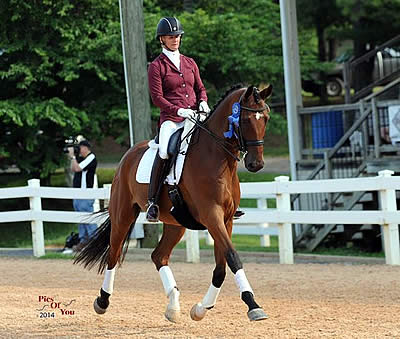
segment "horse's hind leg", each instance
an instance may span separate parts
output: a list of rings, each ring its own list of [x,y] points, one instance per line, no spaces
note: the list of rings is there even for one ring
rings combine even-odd
[[[165,316],[169,321],[174,322],[178,320],[180,312],[179,297],[179,291],[172,272],[168,265],[170,255],[173,249],[182,237],[186,228],[164,224],[162,236],[159,243],[151,255],[152,260],[159,272],[165,293],[169,299],[169,303],[165,312]]]
[[[109,298],[113,291],[115,272],[116,265],[121,257],[123,245],[124,241],[128,241],[127,237],[131,228],[135,222],[140,212],[140,208],[138,205],[134,205],[132,211],[132,207],[125,203],[124,206],[119,205],[117,210],[110,205],[111,224],[112,223],[110,242],[110,247],[107,262],[107,266],[99,298],[98,296],[94,302],[94,308],[97,314],[104,314],[109,305]]]

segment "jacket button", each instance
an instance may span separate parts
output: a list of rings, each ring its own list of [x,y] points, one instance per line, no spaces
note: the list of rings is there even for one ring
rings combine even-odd
[[[185,87],[187,85],[183,84],[182,87]]]
[[[182,73],[179,74],[182,78],[183,74]]]
[[[185,96],[187,99],[188,95],[188,94],[186,94]]]

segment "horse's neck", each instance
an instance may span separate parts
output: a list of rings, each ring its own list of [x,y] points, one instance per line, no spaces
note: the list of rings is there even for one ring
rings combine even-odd
[[[221,102],[211,117],[208,126],[209,130],[218,136],[225,139],[224,134],[228,129],[228,118],[232,113],[232,103],[239,101],[240,93],[239,94],[235,92],[230,95]]]

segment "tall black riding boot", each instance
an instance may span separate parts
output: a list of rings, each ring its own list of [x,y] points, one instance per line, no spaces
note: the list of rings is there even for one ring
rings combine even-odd
[[[158,203],[159,197],[164,180],[166,175],[165,171],[168,163],[168,159],[164,159],[160,158],[159,154],[157,153],[153,164],[148,193],[148,207],[146,215],[146,219],[151,222],[159,222],[159,208]]]

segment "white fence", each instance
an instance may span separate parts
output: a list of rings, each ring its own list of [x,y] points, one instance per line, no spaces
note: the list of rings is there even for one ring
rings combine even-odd
[[[377,177],[346,179],[302,181],[289,182],[289,178],[284,176],[275,178],[275,182],[248,183],[241,184],[242,198],[251,198],[258,199],[258,209],[246,209],[246,214],[240,219],[234,221],[234,231],[241,233],[254,234],[265,236],[276,233],[276,227],[268,227],[268,223],[277,225],[279,237],[279,254],[281,263],[290,264],[294,262],[293,257],[292,224],[378,224],[382,225],[383,231],[385,255],[387,264],[400,265],[399,236],[400,213],[396,206],[396,190],[400,190],[400,177],[392,177],[393,171],[381,171]],[[43,221],[52,222],[78,223],[87,217],[89,213],[41,210],[41,198],[73,199],[77,197],[84,199],[99,199],[108,200],[110,192],[109,187],[86,190],[67,188],[39,187],[39,180],[32,179],[28,181],[28,187],[6,188],[0,189],[0,199],[30,197],[30,209],[22,211],[0,212],[0,222],[30,221],[32,226],[33,251],[35,256],[40,256],[44,255]],[[378,191],[380,200],[380,210],[372,211],[292,211],[290,207],[290,195],[299,193],[350,192],[355,191]],[[187,260],[191,262],[199,262],[198,237],[198,231],[189,231],[187,238]],[[265,199],[276,198],[276,209],[267,209]],[[142,213],[138,219],[137,223],[146,223]]]
[[[30,209],[7,212],[0,212],[0,223],[30,221],[31,223],[33,250],[33,255],[39,257],[45,255],[43,226],[43,222],[55,222],[76,223],[87,222],[88,217],[92,214],[85,212],[42,210],[41,198],[68,199],[74,199],[78,197],[81,199],[92,199],[109,200],[111,185],[107,184],[102,188],[94,188],[89,190],[76,188],[69,188],[41,187],[39,179],[33,179],[28,181],[28,186],[11,188],[0,188],[0,199],[25,198],[30,198]],[[270,242],[269,235],[278,235],[277,227],[270,227],[268,223],[253,222],[248,216],[250,210],[256,213],[262,213],[267,207],[267,199],[275,199],[275,195],[271,194],[255,193],[251,192],[247,193],[247,185],[251,186],[254,184],[241,184],[242,198],[257,199],[257,208],[251,208],[243,209],[246,213],[244,217],[234,222],[233,234],[259,235],[261,246],[269,246]],[[198,262],[200,258],[199,243],[199,235],[198,231],[187,230],[185,237],[187,245],[187,262]],[[145,213],[140,213],[134,229],[133,236],[138,238],[143,237],[143,225],[148,223],[145,218]],[[212,238],[206,235],[208,244],[212,243]],[[101,218],[97,218],[96,222],[102,222]],[[95,211],[99,209],[95,205]]]

